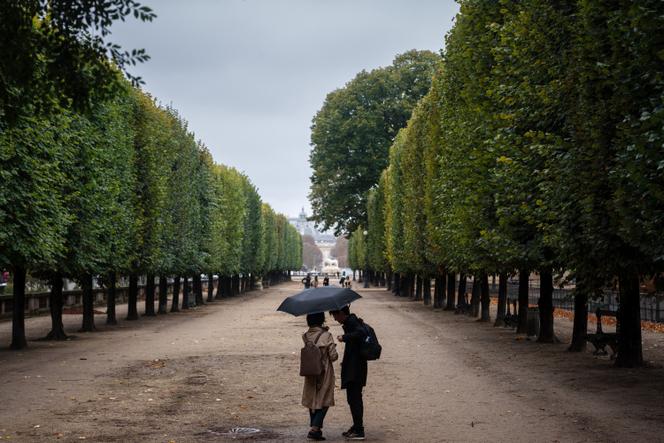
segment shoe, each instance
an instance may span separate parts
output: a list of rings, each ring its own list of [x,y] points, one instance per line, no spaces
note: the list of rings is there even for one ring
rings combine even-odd
[[[309,431],[307,437],[309,440],[322,441],[326,440],[324,436],[323,438],[322,431],[318,430],[320,431]]]
[[[342,431],[342,436],[345,437],[350,434],[354,431],[354,427],[352,425],[347,431],[343,432]]]
[[[345,435],[343,436],[348,440],[365,440],[365,434],[363,429],[353,429],[353,430],[349,432]]]

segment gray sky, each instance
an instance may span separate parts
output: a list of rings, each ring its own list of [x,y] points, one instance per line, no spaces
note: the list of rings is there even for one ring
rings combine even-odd
[[[308,162],[311,120],[329,92],[342,86],[359,72],[390,64],[395,55],[411,49],[440,50],[459,6],[452,0],[140,0],[154,9],[158,16],[154,23],[141,23],[132,19],[114,26],[112,38],[126,49],[145,48],[152,57],[150,61],[133,68],[131,73],[144,77],[145,89],[165,104],[172,104],[188,120],[191,130],[208,146],[217,162],[233,166],[246,173],[258,188],[261,195],[276,211],[295,217],[303,206],[310,213],[308,199],[310,170]]]

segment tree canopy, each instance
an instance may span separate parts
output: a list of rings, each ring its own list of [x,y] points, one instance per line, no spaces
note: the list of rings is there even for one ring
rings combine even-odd
[[[366,210],[367,192],[378,183],[381,172],[387,165],[389,148],[399,130],[405,126],[417,101],[428,92],[432,76],[440,57],[429,51],[409,51],[396,57],[392,65],[367,72],[362,71],[342,88],[328,94],[322,107],[313,119],[311,138],[312,149],[310,159],[312,170],[310,199],[313,210],[313,220],[327,229],[334,228],[336,234],[353,232],[357,226],[366,222]]]

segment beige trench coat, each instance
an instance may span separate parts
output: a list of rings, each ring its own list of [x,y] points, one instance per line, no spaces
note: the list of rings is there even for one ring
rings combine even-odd
[[[321,409],[324,407],[334,406],[335,375],[332,363],[338,359],[338,355],[332,334],[329,332],[327,327],[310,327],[308,331],[303,335],[303,341],[313,341],[323,328],[324,331],[316,343],[321,350],[323,362],[323,374],[319,376],[305,376],[302,400],[302,405],[310,409]]]

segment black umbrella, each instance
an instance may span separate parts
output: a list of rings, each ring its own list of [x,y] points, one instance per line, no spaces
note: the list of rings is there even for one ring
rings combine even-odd
[[[277,310],[297,316],[305,314],[310,314],[324,312],[332,310],[339,310],[362,297],[357,293],[351,289],[335,286],[325,286],[321,287],[308,289],[287,298],[280,305]]]

